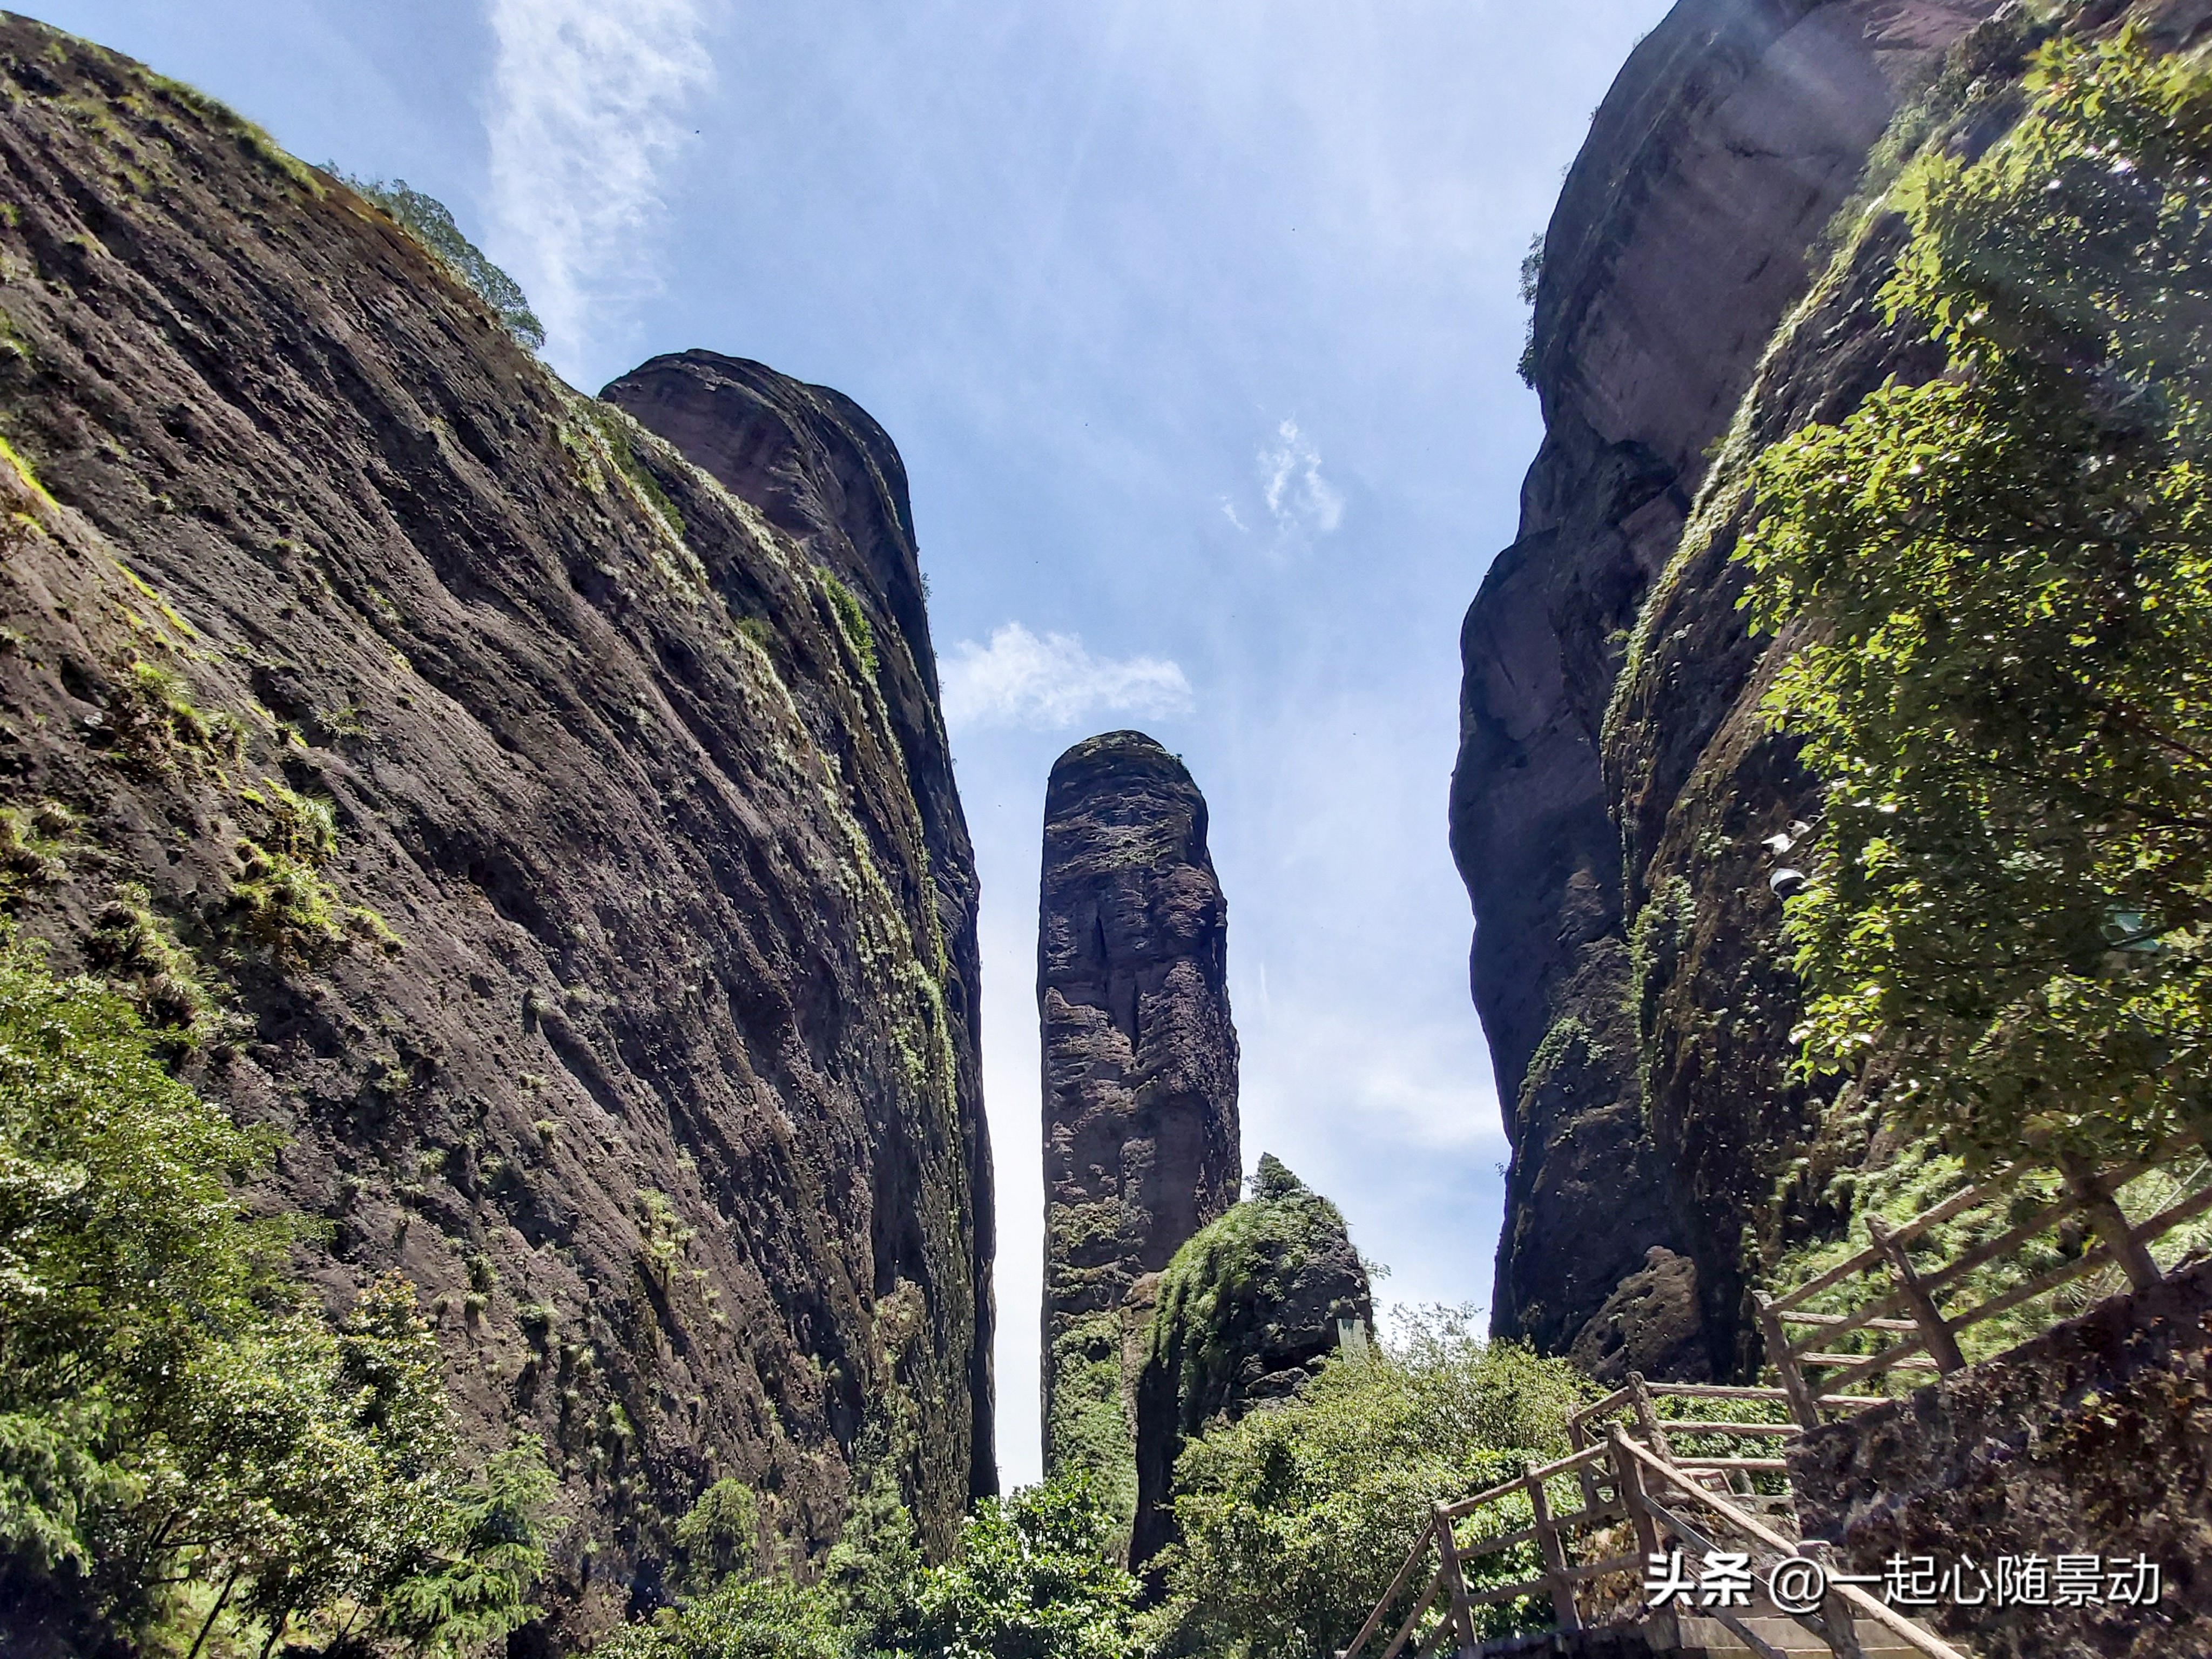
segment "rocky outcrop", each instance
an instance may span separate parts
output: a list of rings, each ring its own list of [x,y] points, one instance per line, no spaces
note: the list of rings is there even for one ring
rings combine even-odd
[[[1118,731],[1074,745],[1053,767],[1045,811],[1038,976],[1044,1093],[1043,1153],[1047,1214],[1043,1317],[1044,1455],[1048,1473],[1086,1468],[1098,1475],[1127,1515],[1136,1501],[1131,1401],[1151,1282],[1194,1234],[1235,1203],[1240,1182],[1237,1043],[1225,989],[1225,907],[1206,848],[1206,805],[1182,763],[1141,733]]]
[[[1932,1557],[1964,1597],[1943,1594],[1923,1613],[1941,1632],[1993,1659],[2136,1659],[2212,1654],[2212,1588],[2203,1565],[2212,1504],[2212,1265],[2199,1263],[2147,1290],[2112,1298],[2002,1357],[1981,1362],[1900,1400],[1809,1433],[1787,1449],[1804,1535],[1832,1541],[1845,1571],[1882,1575],[1893,1557]],[[2042,1558],[2046,1583],[2035,1600],[1981,1583],[2002,1558]],[[2076,1557],[2073,1590],[2062,1596],[2048,1577],[2058,1556]],[[2079,1557],[2096,1560],[2094,1592],[2080,1598]],[[2158,1568],[2155,1584],[2136,1565]]]
[[[1697,646],[1669,647],[1654,679],[1663,729],[1607,724],[1634,630],[1673,642],[1650,617],[1719,436],[1729,428],[1777,329],[1824,261],[1817,246],[1900,101],[1931,76],[1942,53],[1995,9],[1990,0],[1683,0],[1637,49],[1598,112],[1545,238],[1531,357],[1547,435],[1523,489],[1520,538],[1493,562],[1462,629],[1462,744],[1451,792],[1452,846],[1477,915],[1471,974],[1513,1148],[1493,1308],[1494,1328],[1554,1352],[1662,1353],[1675,1376],[1715,1375],[1737,1366],[1747,1203],[1765,1175],[1752,1164],[1800,1133],[1800,1101],[1783,1085],[1778,1118],[1706,1109],[1715,1090],[1771,1102],[1774,1075],[1706,1066],[1671,1120],[1648,1105],[1654,1006],[1680,963],[1684,893],[1657,871],[1644,826],[1670,811],[1749,672],[1741,622],[1725,583],[1683,582],[1675,592]],[[1761,1030],[1784,1014],[1763,866],[1729,869],[1698,889],[1751,892],[1712,927],[1736,951],[1727,1018]],[[1683,854],[1705,858],[1715,835],[1771,834],[1794,817],[1799,787],[1785,754],[1759,751],[1772,785]],[[1668,1253],[1665,1288],[1627,1286],[1657,1248]],[[1844,397],[1887,348],[1881,343],[1826,387]],[[1705,1143],[1742,1168],[1685,1175]],[[1633,793],[1625,779],[1658,762],[1664,785]]]
[[[870,635],[886,627],[904,648],[875,652],[874,683],[896,737],[920,823],[947,969],[941,981],[969,1191],[966,1204],[975,1231],[973,1295],[975,1318],[967,1391],[972,1413],[970,1487],[974,1497],[996,1492],[993,1343],[995,1316],[989,1272],[995,1249],[992,1169],[980,1085],[978,887],[970,842],[953,777],[903,465],[889,436],[861,408],[833,389],[800,384],[757,363],[698,350],[656,358],[602,389],[601,398],[629,413],[797,544],[810,562],[834,576],[855,601]],[[878,1194],[875,1213],[903,1226],[932,1196],[915,1188],[916,1168],[887,1171],[904,1189]]]
[[[1159,1278],[1152,1301],[1146,1353],[1135,1392],[1135,1448],[1139,1494],[1129,1550],[1132,1570],[1141,1569],[1174,1535],[1171,1510],[1174,1465],[1185,1443],[1217,1419],[1233,1422],[1255,1406],[1296,1393],[1346,1338],[1364,1346],[1374,1316],[1369,1276],[1334,1205],[1308,1188],[1277,1159],[1263,1154],[1250,1197],[1188,1241]]]
[[[820,1550],[844,1514],[852,1447],[872,1421],[892,1426],[925,1540],[941,1552],[990,1473],[988,1169],[975,1064],[974,877],[945,750],[902,475],[883,433],[842,398],[727,359],[662,359],[610,390],[646,422],[564,388],[380,210],[191,92],[21,19],[0,20],[0,155],[9,204],[0,218],[0,792],[42,849],[9,877],[18,925],[74,968],[118,905],[183,948],[220,1012],[185,1074],[207,1094],[285,1138],[267,1197],[328,1224],[298,1265],[334,1306],[386,1269],[404,1271],[437,1319],[455,1401],[479,1446],[540,1435],[564,1481],[559,1577],[541,1597],[573,1634],[653,1598],[670,1520],[718,1475],[752,1485],[784,1546]]]

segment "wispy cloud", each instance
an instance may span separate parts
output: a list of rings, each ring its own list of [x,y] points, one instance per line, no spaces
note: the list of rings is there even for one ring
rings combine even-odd
[[[659,171],[688,135],[684,112],[688,100],[712,80],[713,66],[702,40],[708,0],[633,0],[617,8],[597,0],[489,0],[489,21],[497,48],[489,137],[497,244],[547,328],[547,356],[558,366],[574,363],[592,309],[641,297],[659,287],[651,272],[651,234],[659,214]]]
[[[955,729],[1014,725],[1048,730],[1072,726],[1099,713],[1164,716],[1188,712],[1193,705],[1191,689],[1182,668],[1173,661],[1142,656],[1115,659],[1094,657],[1074,634],[1048,633],[1040,637],[1017,622],[994,629],[988,647],[963,641],[941,665],[942,702],[948,726]]]
[[[1293,418],[1280,422],[1275,445],[1262,448],[1257,459],[1264,499],[1279,529],[1324,534],[1335,531],[1342,520],[1346,504],[1344,495],[1322,475],[1322,455],[1312,441],[1303,434]]]

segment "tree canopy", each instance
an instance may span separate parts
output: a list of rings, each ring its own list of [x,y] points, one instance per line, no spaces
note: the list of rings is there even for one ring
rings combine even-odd
[[[2212,489],[2208,489],[2207,343],[2212,307],[2212,70],[2153,52],[2130,32],[2096,46],[2055,40],[2035,60],[2025,117],[1978,161],[1934,152],[1913,164],[1895,191],[1912,234],[1884,297],[1893,316],[1917,316],[1950,351],[1949,372],[1922,386],[1886,385],[1839,425],[1807,427],[1754,463],[1760,517],[1739,549],[1754,574],[1746,600],[1755,624],[1796,643],[1765,703],[1826,785],[1810,885],[1786,902],[1786,929],[1811,998],[1800,1037],[1808,1066],[1852,1067],[1880,1055],[1894,1107],[1977,1158],[2028,1146],[2124,1156],[2203,1113],[2212,1091]]]
[[[163,1067],[158,1042],[130,1004],[94,980],[54,976],[35,941],[0,942],[0,1602],[83,1653],[131,1649],[155,1637],[198,1652],[272,1651],[295,1628],[335,1652],[473,1652],[529,1617],[526,1593],[545,1562],[538,1513],[552,1484],[534,1445],[520,1445],[472,1479],[460,1467],[434,1342],[404,1279],[377,1280],[337,1322],[287,1292],[278,1270],[290,1224],[249,1216],[231,1183],[268,1158],[273,1139],[238,1127]]]

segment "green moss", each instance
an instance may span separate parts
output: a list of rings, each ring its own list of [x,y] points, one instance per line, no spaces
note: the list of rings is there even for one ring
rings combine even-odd
[[[1636,1020],[1639,1036],[1640,1084],[1647,1113],[1650,1106],[1651,1060],[1661,1014],[1661,1004],[1675,975],[1683,947],[1688,940],[1695,919],[1695,896],[1687,879],[1676,876],[1665,882],[1638,914],[1631,931],[1629,1012]]]
[[[872,625],[857,597],[834,574],[824,569],[820,574],[842,632],[861,662],[867,677],[872,680],[878,671],[878,655]]]
[[[74,815],[58,803],[46,800],[30,807],[0,807],[0,908],[11,908],[34,890],[58,884],[69,877],[68,854],[71,850],[76,822]]]
[[[1046,1361],[1050,1367],[1049,1407],[1043,1427],[1045,1469],[1049,1478],[1085,1472],[1093,1478],[1125,1528],[1136,1508],[1134,1447],[1124,1396],[1121,1322],[1117,1313],[1093,1314],[1074,1322],[1054,1338]]]
[[[682,514],[658,481],[638,459],[630,417],[608,405],[592,401],[586,406],[616,468],[649,509],[660,517],[679,542],[684,538],[687,527]]]
[[[1273,1155],[1262,1155],[1253,1195],[1185,1242],[1161,1277],[1152,1329],[1152,1364],[1169,1367],[1177,1377],[1180,1429],[1186,1436],[1197,1431],[1204,1403],[1226,1393],[1273,1312],[1287,1297],[1298,1273],[1313,1256],[1344,1243],[1347,1236],[1341,1214],[1332,1202],[1307,1188]]]
[[[86,949],[87,958],[129,997],[147,1026],[189,1048],[198,1048],[216,1028],[215,998],[202,978],[194,955],[179,942],[169,923],[155,912],[146,887],[130,882],[118,887],[108,904],[97,914]]]

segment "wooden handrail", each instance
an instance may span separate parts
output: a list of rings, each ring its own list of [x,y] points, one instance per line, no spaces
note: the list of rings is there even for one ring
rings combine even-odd
[[[1694,1501],[1703,1504],[1739,1532],[1784,1556],[1796,1555],[1799,1547],[1716,1493],[1683,1480],[1668,1464],[1624,1435],[1612,1443]],[[1855,1612],[1862,1612],[1933,1659],[1972,1659],[1969,1656],[1852,1584],[1836,1584],[1832,1589],[1849,1602]]]

